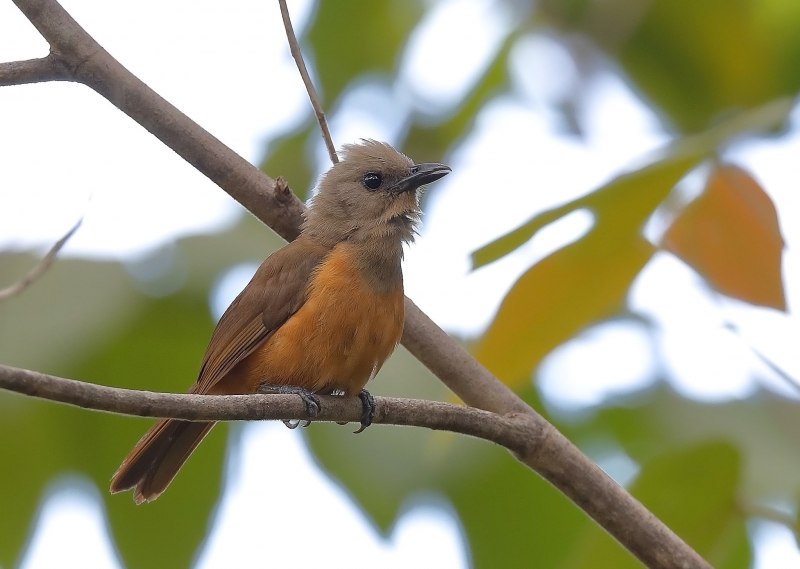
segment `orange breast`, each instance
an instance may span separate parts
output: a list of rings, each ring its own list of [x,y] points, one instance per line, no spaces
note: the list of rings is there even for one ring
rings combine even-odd
[[[261,346],[238,365],[231,373],[234,383],[244,382],[247,391],[255,391],[262,382],[278,385],[297,385],[316,392],[329,392],[337,388],[349,395],[356,395],[377,372],[399,342],[402,333],[404,317],[402,285],[388,293],[376,293],[351,261],[352,245],[342,244],[337,246],[320,266],[311,282],[307,300],[302,307]]]

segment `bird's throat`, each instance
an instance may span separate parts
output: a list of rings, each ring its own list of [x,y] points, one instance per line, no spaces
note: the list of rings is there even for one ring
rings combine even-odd
[[[364,278],[376,292],[384,293],[403,289],[403,279],[401,265],[403,255],[402,242],[395,238],[375,241],[349,242],[339,245],[345,247],[352,248],[355,263]]]

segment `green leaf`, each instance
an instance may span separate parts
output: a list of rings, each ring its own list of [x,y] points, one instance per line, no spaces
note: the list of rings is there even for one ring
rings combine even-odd
[[[129,280],[117,264],[60,259],[38,280],[21,294],[0,303],[0,362],[20,367],[62,373],[72,355],[90,349],[97,337],[119,324],[129,314],[133,297]],[[14,513],[0,517],[0,566],[13,566],[33,526],[46,487],[57,475],[69,470],[84,473],[84,466],[96,469],[99,453],[93,443],[107,431],[102,426],[93,430],[101,416],[0,390],[0,460],[5,467],[0,470],[0,501],[4,511]],[[33,256],[25,254],[0,255],[0,265],[10,281],[21,276],[38,261]],[[103,287],[92,287],[94,282],[103,282]]]
[[[478,268],[499,259],[519,247],[533,237],[540,229],[574,211],[585,209],[594,215],[596,222],[595,230],[616,234],[625,233],[632,235],[638,232],[658,205],[663,201],[678,181],[710,154],[713,147],[695,140],[687,140],[684,144],[672,146],[662,158],[634,171],[622,174],[596,190],[561,206],[539,213],[521,226],[474,252],[472,256],[473,268]]]
[[[485,455],[480,463],[467,470],[455,465],[459,470],[459,478],[443,489],[458,513],[471,551],[472,566],[477,569],[490,569],[498,567],[560,567],[584,534],[599,534],[603,531],[594,524],[573,504],[549,484],[518,462],[509,454],[501,449],[490,447],[480,451]]]
[[[800,74],[796,66],[800,43],[794,30],[800,25],[800,10],[786,8],[786,2],[773,2],[710,0],[699,2],[692,0],[662,0],[652,4],[641,22],[619,52],[620,61],[639,88],[666,113],[672,123],[685,132],[696,132],[705,128],[725,110],[753,107],[778,97],[795,94],[800,87]]]
[[[3,407],[12,406],[16,411],[0,416],[0,431],[10,434],[0,444],[0,454],[17,465],[13,472],[4,473],[0,491],[0,502],[14,505],[15,516],[4,516],[19,527],[9,531],[10,540],[3,540],[2,558],[11,559],[20,546],[20,528],[29,528],[25,522],[35,510],[43,487],[56,473],[71,471],[86,474],[104,493],[111,476],[124,455],[142,434],[150,422],[104,414],[35,400],[15,401],[20,397],[2,393]],[[101,383],[159,390],[183,391],[194,380],[199,352],[211,327],[204,298],[170,297],[142,304],[133,321],[119,333],[110,333],[78,362],[55,371],[59,374]],[[219,492],[223,444],[222,432],[207,440],[179,477],[180,481],[156,504],[138,508],[128,495],[107,498],[107,510],[112,526],[125,527],[116,536],[121,556],[133,566],[152,566],[157,559],[169,566],[187,566],[206,531],[209,517]]]
[[[653,247],[640,236],[642,226],[679,180],[706,155],[701,149],[681,149],[663,160],[617,178],[602,188],[569,204],[536,217],[512,234],[484,249],[479,258],[485,260],[522,241],[520,236],[531,235],[547,221],[580,207],[588,209],[595,215],[595,225],[587,235],[553,253],[535,265],[520,277],[503,300],[496,316],[474,351],[479,360],[503,380],[518,387],[526,383],[531,372],[550,351],[593,322],[610,316],[620,309],[630,284],[653,253]]]
[[[451,434],[422,430],[375,426],[356,437],[352,436],[352,428],[333,425],[316,424],[305,432],[308,442],[316,457],[330,474],[343,482],[360,506],[383,531],[388,531],[406,500],[415,493],[424,491],[432,481],[441,477],[457,452],[456,437]],[[447,398],[447,390],[426,368],[403,348],[399,348],[368,387],[373,394],[440,399]]]
[[[474,86],[466,95],[464,100],[450,117],[437,117],[436,122],[428,118],[419,118],[413,122],[404,142],[404,149],[411,157],[443,156],[453,143],[467,136],[482,108],[494,97],[508,90],[509,85],[508,70],[508,56],[518,35],[513,33],[505,38],[496,56]]]
[[[441,496],[452,505],[463,528],[473,567],[479,568],[532,566],[555,567],[583,532],[602,532],[582,512],[551,486],[517,461],[503,449],[488,443],[444,432],[374,426],[357,437],[353,437],[350,429],[329,425],[313,425],[305,433],[315,455],[331,476],[341,481],[356,502],[384,532],[388,533],[405,508],[431,495]],[[421,365],[403,352],[389,363],[393,369],[383,370],[371,388],[374,393],[384,393],[391,385],[392,394],[441,399],[446,393]]]
[[[177,295],[154,299],[138,292],[126,270],[118,263],[59,259],[52,269],[25,293],[0,304],[0,339],[0,362],[104,384],[161,391],[184,392],[192,383],[213,325],[208,308],[209,282],[232,263],[260,260],[282,240],[248,216],[239,226],[223,234],[185,239],[175,246],[173,271],[193,276]],[[14,515],[0,517],[0,564],[12,567],[29,534],[46,487],[65,471],[86,475],[99,489],[119,553],[129,566],[189,566],[207,533],[220,490],[226,427],[218,426],[193,455],[168,492],[155,503],[136,507],[129,494],[108,496],[109,479],[125,455],[152,421],[97,413],[0,391],[0,444],[2,461],[15,467],[0,469],[0,500]],[[24,268],[33,264],[31,259],[1,256],[2,265]]]
[[[350,82],[364,73],[376,73],[394,74],[402,50],[412,30],[423,14],[423,5],[420,1],[396,0],[377,2],[369,0],[346,0],[334,2],[319,2],[311,25],[304,38],[311,48],[314,69],[318,80],[316,86],[321,93],[324,107],[330,109]]]
[[[795,433],[800,432],[800,414],[796,414],[796,403],[766,391],[758,391],[745,400],[734,400],[723,404],[709,405],[685,398],[662,386],[637,399],[636,405],[621,401],[618,406],[600,411],[597,420],[582,427],[580,434],[604,431],[621,444],[627,454],[640,463],[648,462],[657,456],[723,436],[737,447],[746,460],[748,467],[747,485],[741,489],[741,500],[757,503],[782,497],[789,501],[795,495],[797,487],[796,473],[800,470],[800,455],[793,451],[796,447]]]
[[[642,239],[612,242],[606,241],[601,233],[595,233],[563,248],[542,260],[520,277],[503,300],[495,318],[474,351],[475,356],[499,378],[515,388],[526,386],[532,371],[550,351],[593,322],[611,316],[621,308],[631,282],[650,258],[654,250],[652,246]]]
[[[520,247],[535,236],[538,231],[568,214],[580,208],[576,200],[558,207],[543,211],[533,217],[522,225],[473,252],[471,256],[472,269],[475,270],[496,261]]]
[[[211,514],[220,492],[226,428],[218,426],[191,457],[167,492],[157,502],[136,507],[129,493],[112,496],[105,493],[109,479],[124,456],[153,421],[88,413],[82,410],[71,422],[53,415],[53,427],[67,432],[71,441],[92,441],[73,449],[73,468],[89,473],[103,492],[110,524],[120,555],[128,566],[189,566],[209,527]],[[86,359],[74,365],[68,375],[86,380],[140,389],[179,392],[186,391],[196,377],[199,357],[212,327],[205,296],[176,295],[145,303],[127,327],[98,344],[96,353],[87,354]],[[77,428],[83,428],[81,435],[73,431]]]
[[[792,0],[743,0],[732,2],[725,0],[657,0],[647,3],[620,1],[602,3],[583,1],[566,2],[550,0],[541,5],[549,18],[556,20],[556,27],[588,35],[590,41],[600,46],[619,64],[635,87],[670,126],[684,133],[700,132],[729,113],[761,105],[779,97],[794,96],[800,88],[800,37],[796,32],[800,24],[800,4]]]
[[[316,122],[307,120],[299,129],[290,135],[283,137],[271,144],[260,168],[264,172],[276,177],[281,176],[287,181],[292,191],[302,200],[307,199],[310,195],[313,183],[311,170],[309,166],[309,144],[311,136],[320,136]]]
[[[712,441],[655,458],[643,466],[641,474],[631,487],[631,492],[678,534],[684,537],[700,554],[706,556],[716,567],[725,555],[716,560],[708,557],[712,552],[719,556],[722,552],[717,549],[719,544],[728,540],[728,535],[730,531],[739,532],[739,538],[745,538],[744,518],[740,515],[736,502],[738,487],[741,481],[741,458],[738,451],[728,442]]]
[[[39,502],[44,494],[44,487],[48,482],[51,469],[61,467],[60,461],[56,461],[49,451],[54,445],[49,436],[49,429],[42,422],[46,415],[38,410],[36,404],[28,398],[0,392],[0,430],[3,434],[0,438],[0,455],[3,459],[4,468],[0,478],[0,501],[6,514],[0,517],[0,566],[7,567],[14,566],[27,539],[35,520]],[[39,452],[38,449],[48,449],[48,452]]]
[[[744,519],[737,507],[737,494],[741,476],[741,459],[737,450],[729,442],[711,441],[656,457],[644,465],[639,476],[629,489],[643,504],[715,567],[744,569],[750,565],[750,556]],[[583,541],[574,548],[572,557],[563,568],[595,568],[601,559],[603,566],[619,568],[640,567],[639,563],[612,540],[598,535],[587,535]]]

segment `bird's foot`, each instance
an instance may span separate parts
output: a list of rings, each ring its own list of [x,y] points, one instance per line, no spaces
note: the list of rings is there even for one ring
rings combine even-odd
[[[359,429],[353,433],[357,434],[360,433],[370,426],[374,417],[376,405],[374,398],[366,389],[362,389],[359,393],[358,396],[362,403],[362,413],[360,421],[361,425]]]
[[[259,393],[270,394],[291,394],[298,395],[305,405],[306,414],[310,417],[301,421],[296,419],[292,420],[283,420],[283,422],[288,428],[293,429],[302,424],[303,427],[308,427],[312,421],[309,419],[315,417],[321,409],[321,404],[319,398],[312,392],[299,386],[262,384],[258,390]]]

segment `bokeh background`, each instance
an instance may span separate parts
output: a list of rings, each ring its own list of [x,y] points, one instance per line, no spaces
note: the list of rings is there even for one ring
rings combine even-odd
[[[309,66],[325,103],[337,145],[367,137],[389,141],[419,161],[445,161],[454,170],[424,197],[425,221],[405,260],[407,294],[718,568],[787,567],[800,562],[796,542],[800,420],[798,340],[800,113],[793,101],[800,84],[800,4],[793,0],[463,0],[435,1],[303,0],[289,3]],[[106,492],[109,476],[148,424],[145,420],[104,415],[0,392],[0,567],[211,567],[288,565],[420,567],[636,567],[636,563],[580,511],[501,449],[451,434],[375,426],[357,437],[335,424],[289,432],[280,425],[235,425],[216,427],[160,501],[143,507]],[[279,239],[145,131],[86,87],[72,84],[40,84],[0,88],[0,286],[11,284],[81,217],[84,222],[51,271],[23,294],[0,303],[0,362],[107,385],[180,392],[191,384],[215,320]],[[276,2],[66,1],[62,4],[108,51],[163,96],[271,176],[281,175],[305,198],[328,161],[286,44]],[[453,400],[441,384],[401,348],[370,387],[375,394]],[[48,46],[11,3],[0,4],[0,61],[45,56]]]

